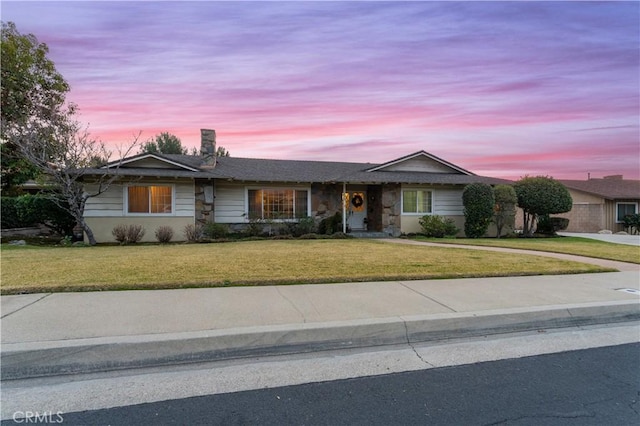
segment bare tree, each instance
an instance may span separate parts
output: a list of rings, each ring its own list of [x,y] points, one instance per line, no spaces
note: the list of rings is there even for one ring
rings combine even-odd
[[[103,143],[91,138],[89,132],[76,121],[68,117],[54,126],[48,126],[47,138],[42,138],[42,128],[35,132],[26,132],[14,140],[24,158],[39,170],[55,195],[51,198],[62,208],[68,211],[82,228],[87,237],[89,244],[95,245],[96,241],[92,230],[85,220],[84,213],[87,200],[103,193],[119,178],[118,172],[123,158],[129,155],[138,144],[139,133],[129,145],[118,150],[120,160],[114,163],[108,163],[100,168],[96,168],[96,159],[110,159],[112,154]],[[88,186],[84,183],[90,183],[91,191],[87,191]]]

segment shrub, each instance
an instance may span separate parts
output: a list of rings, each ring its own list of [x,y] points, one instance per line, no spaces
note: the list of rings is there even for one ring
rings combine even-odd
[[[17,201],[17,197],[2,197],[0,202],[1,204],[1,213],[0,211],[1,227],[3,229],[17,228],[29,226],[32,224],[24,224],[20,219],[18,214]]]
[[[570,194],[566,187],[561,183],[549,177],[541,176],[535,177],[525,177],[516,182],[514,185],[518,200],[518,205],[523,211],[524,215],[523,232],[525,236],[531,236],[535,227],[538,217],[545,215],[564,213],[571,210],[573,202]]]
[[[253,237],[256,236],[262,236],[264,233],[265,224],[268,222],[261,218],[249,217],[248,225],[247,226],[246,231],[248,235]]]
[[[128,243],[136,243],[140,241],[145,234],[145,230],[143,226],[141,225],[129,225],[127,232],[127,237]]]
[[[195,224],[190,224],[186,225],[183,231],[185,238],[188,242],[198,242],[202,239],[203,235],[203,228],[201,224],[197,223]]]
[[[494,212],[494,223],[496,224],[497,234],[497,238],[501,238],[502,231],[505,226],[509,228],[513,229],[515,222],[517,196],[512,186],[508,185],[496,185],[494,188],[495,203]]]
[[[537,232],[541,234],[548,235],[556,235],[557,232],[563,230],[567,228],[569,223],[569,218],[554,217],[550,217],[547,215],[541,215],[538,220]]]
[[[486,232],[490,224],[494,214],[495,200],[493,189],[490,185],[483,183],[472,183],[464,188],[462,196],[463,200],[465,220],[464,229],[466,236],[470,238],[478,238],[483,236]]]
[[[218,239],[225,238],[229,235],[229,230],[228,226],[219,223],[209,222],[204,225],[202,232],[206,237],[213,239]]]
[[[299,237],[303,235],[308,234],[315,232],[315,220],[311,217],[304,217],[295,222],[287,222],[286,224],[287,232],[295,237]]]
[[[340,212],[336,212],[333,216],[323,219],[318,226],[318,234],[326,234],[330,235],[336,232],[342,232],[342,215]]]
[[[128,227],[126,225],[122,224],[118,224],[113,228],[111,232],[117,242],[121,244],[126,244],[127,240],[127,231]]]
[[[155,236],[158,241],[159,242],[163,244],[169,243],[173,237],[174,233],[173,229],[169,226],[161,226],[157,228],[155,232]]]
[[[112,230],[112,234],[116,241],[123,245],[131,243],[136,243],[140,241],[145,233],[145,228],[141,225],[128,225],[120,224],[115,226]]]
[[[459,231],[452,218],[446,218],[436,215],[425,215],[418,220],[421,226],[423,235],[427,237],[443,238],[444,236],[450,237],[455,236]]]
[[[72,235],[76,222],[66,209],[60,207],[54,199],[46,196],[26,194],[18,197],[2,197],[2,229],[8,228],[27,227],[42,224],[63,236],[68,235]]]
[[[637,214],[632,214],[624,216],[623,221],[625,228],[627,228],[627,232],[630,234],[637,234],[640,230],[640,213],[635,213]]]

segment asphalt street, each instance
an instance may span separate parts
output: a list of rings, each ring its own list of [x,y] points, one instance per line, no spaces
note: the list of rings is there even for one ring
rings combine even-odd
[[[294,424],[299,425],[431,425],[630,425],[639,423],[640,343],[629,344],[449,367],[409,372],[205,396],[90,411],[67,413],[61,415],[65,425],[245,425],[249,424],[272,425]],[[16,424],[11,420],[5,420],[2,425]]]

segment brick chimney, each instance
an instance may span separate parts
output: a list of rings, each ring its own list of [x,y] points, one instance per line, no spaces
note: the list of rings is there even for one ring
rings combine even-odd
[[[215,130],[209,129],[201,129],[201,143],[200,154],[203,159],[203,163],[202,167],[209,168],[215,167],[216,163],[216,135]]]

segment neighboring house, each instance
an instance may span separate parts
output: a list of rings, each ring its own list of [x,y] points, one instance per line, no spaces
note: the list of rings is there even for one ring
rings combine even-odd
[[[557,216],[569,218],[570,222],[566,232],[597,232],[601,230],[609,230],[615,232],[624,231],[623,219],[625,215],[638,213],[640,201],[640,180],[624,180],[622,175],[606,176],[602,179],[574,180],[560,180],[570,191],[573,201],[573,207],[571,211]]]
[[[215,131],[202,129],[201,156],[141,154],[112,163],[101,169],[92,169],[92,173],[118,173],[119,179],[104,193],[87,201],[85,216],[99,243],[113,241],[111,230],[118,224],[142,224],[147,230],[145,241],[153,241],[155,228],[164,225],[171,226],[180,240],[185,226],[197,222],[213,222],[227,224],[233,229],[241,229],[253,218],[277,221],[294,221],[302,217],[313,217],[317,222],[344,210],[346,226],[353,231],[374,231],[394,236],[420,231],[419,218],[428,214],[452,217],[461,229],[464,222],[462,190],[468,183],[481,182],[490,184],[511,183],[505,180],[479,176],[424,151],[417,152],[382,164],[316,161],[276,160],[227,157],[215,157]],[[91,183],[87,181],[87,188],[91,190]],[[346,201],[342,202],[344,192]]]

